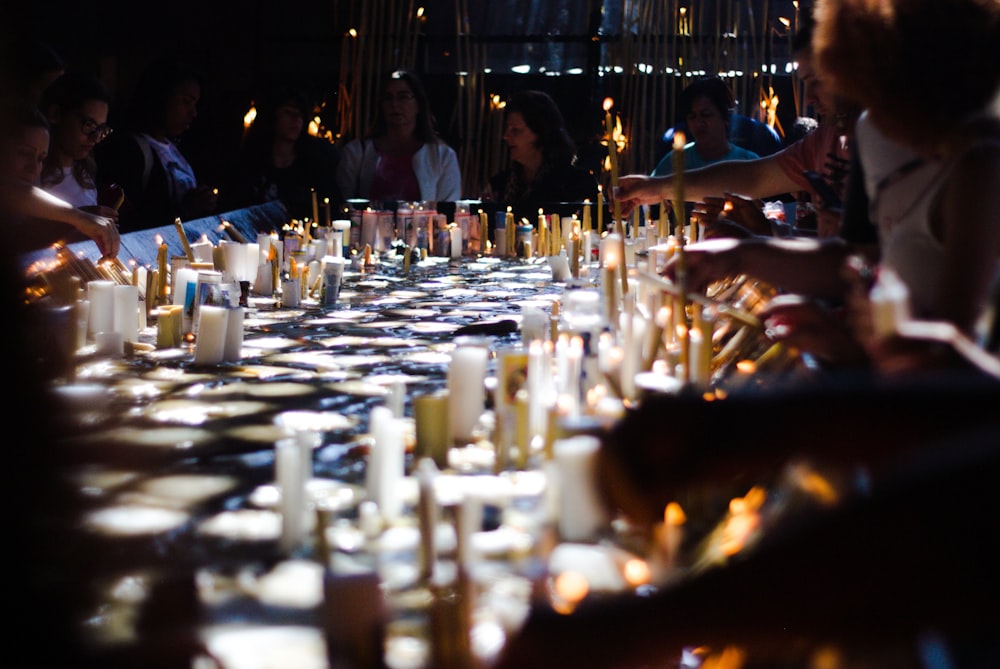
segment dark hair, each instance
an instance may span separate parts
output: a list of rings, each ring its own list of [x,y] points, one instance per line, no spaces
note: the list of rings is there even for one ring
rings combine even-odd
[[[564,118],[557,104],[546,92],[535,90],[523,90],[513,94],[506,104],[504,114],[505,120],[512,113],[520,113],[529,129],[537,136],[537,145],[542,153],[544,162],[554,167],[572,166],[577,160],[576,147],[566,127]]]
[[[707,98],[718,111],[728,126],[735,106],[735,99],[731,89],[720,77],[706,77],[697,80],[686,87],[682,92],[679,98],[678,111],[681,119],[685,119],[692,109],[696,99],[703,97]]]
[[[24,95],[30,93],[31,86],[47,75],[66,70],[66,65],[64,60],[57,51],[46,42],[25,36],[15,36],[7,46],[5,56],[12,71],[13,84],[17,89],[18,93]]]
[[[81,109],[87,101],[100,101],[110,105],[111,101],[111,94],[101,81],[93,74],[83,71],[70,70],[59,77],[46,89],[42,96],[41,109],[45,114],[51,115],[54,108],[62,116],[69,112]],[[86,188],[95,187],[96,169],[96,162],[92,151],[85,159],[73,161],[73,176],[80,185]],[[44,163],[41,176],[42,186],[49,186],[62,182],[62,170],[54,151],[50,151]]]
[[[383,77],[380,83],[376,106],[375,119],[370,133],[370,137],[378,137],[383,135],[388,131],[381,101],[390,82],[400,80],[405,82],[413,94],[418,104],[418,113],[414,132],[417,138],[426,143],[432,143],[440,141],[435,128],[435,120],[431,110],[428,96],[426,90],[417,74],[411,71],[403,69],[395,69]]]
[[[167,105],[170,98],[179,86],[192,82],[196,83],[199,87],[203,87],[203,78],[199,72],[179,59],[170,55],[165,55],[157,58],[145,68],[132,95],[129,107],[129,122],[133,130],[147,131],[161,128],[164,124]]]
[[[277,110],[286,105],[294,106],[301,112],[305,120],[301,137],[306,134],[305,129],[311,116],[315,110],[315,104],[311,96],[304,87],[292,82],[267,83],[255,101],[257,116],[247,132],[243,145],[246,152],[263,156],[270,154],[275,131]]]
[[[47,130],[51,127],[47,119],[37,105],[24,97],[15,97],[4,101],[0,110],[0,126],[5,136],[17,138],[26,130],[32,128],[42,128]]]

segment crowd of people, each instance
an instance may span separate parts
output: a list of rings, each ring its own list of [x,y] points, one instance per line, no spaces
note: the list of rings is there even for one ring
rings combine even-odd
[[[997,613],[986,605],[999,589],[991,568],[1000,554],[995,539],[969,561],[967,578],[951,577],[964,563],[915,530],[878,534],[916,507],[955,528],[945,535],[961,542],[958,530],[982,531],[997,503],[985,480],[996,471],[997,422],[992,411],[1000,385],[1000,125],[1000,4],[993,0],[814,0],[792,45],[807,104],[817,122],[779,150],[752,151],[734,140],[732,93],[717,76],[698,80],[684,90],[677,110],[691,141],[682,150],[687,211],[708,239],[685,246],[662,271],[695,292],[723,279],[749,275],[779,292],[761,313],[768,337],[812,356],[825,384],[707,403],[691,395],[645,401],[602,440],[601,484],[608,505],[642,523],[653,523],[681,485],[718,482],[794,456],[820,457],[845,469],[860,466],[876,478],[879,494],[825,517],[817,527],[788,526],[743,561],[644,598],[598,600],[570,615],[535,610],[520,634],[509,640],[499,667],[646,666],[677,655],[684,644],[742,644],[761,649],[846,641],[848,651],[872,651],[865,625],[884,624],[892,644],[875,648],[904,667],[972,667],[990,664],[917,664],[910,644],[930,631],[944,634],[956,653],[996,660]],[[246,133],[227,184],[204,184],[185,152],[183,137],[196,120],[204,83],[197,71],[172,58],[153,62],[121,111],[99,79],[68,67],[55,51],[38,45],[9,78],[17,99],[4,101],[1,194],[22,250],[58,239],[92,239],[106,256],[116,256],[121,233],[279,199],[295,217],[313,216],[315,197],[333,202],[450,202],[465,197],[457,154],[442,136],[426,90],[416,71],[394,68],[380,83],[374,117],[365,135],[334,143],[307,132],[317,103],[307,86],[273,81],[257,97],[258,117]],[[505,106],[502,137],[510,164],[491,178],[482,199],[510,205],[527,220],[545,203],[597,200],[599,178],[581,166],[559,103],[543,90],[520,90]],[[613,197],[626,218],[638,206],[660,205],[674,195],[673,153],[643,173],[622,176]],[[779,236],[763,208],[763,198],[808,193],[813,220],[799,219]],[[873,291],[891,279],[902,283],[908,317],[884,329]],[[781,423],[747,438],[735,429],[760,416],[763,404],[783,408]],[[930,98],[927,73],[948,72],[948,105]],[[915,595],[936,564],[951,578],[927,597]],[[691,430],[667,438],[656,429],[676,411]],[[761,604],[759,620],[732,615],[734,597]],[[931,484],[949,491],[936,510],[917,494]],[[823,553],[841,557],[821,562],[824,583],[801,565]],[[878,603],[865,610],[849,601],[869,594]],[[795,591],[794,577],[804,578],[812,603]],[[956,604],[960,595],[976,603],[971,611]],[[925,565],[912,556],[925,548],[931,556]],[[969,490],[978,509],[959,502]],[[888,551],[873,561],[872,544]],[[901,478],[900,461],[914,466]]]

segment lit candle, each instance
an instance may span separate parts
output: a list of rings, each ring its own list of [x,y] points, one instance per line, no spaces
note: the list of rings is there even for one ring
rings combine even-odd
[[[600,235],[603,231],[603,209],[604,207],[603,192],[600,186],[598,186],[597,215],[597,231]]]
[[[479,226],[480,232],[479,249],[480,255],[485,255],[487,250],[488,240],[488,219],[486,214],[481,208],[478,213]]]
[[[618,184],[617,147],[614,135],[614,129],[612,115],[610,111],[614,103],[612,98],[608,97],[603,101],[603,107],[606,113],[606,127],[608,146],[611,175],[611,185],[612,189],[616,188]]]
[[[318,211],[318,207],[317,194],[314,187],[311,190],[312,214],[313,214],[312,221],[318,221],[319,216]],[[305,235],[308,239],[309,234],[308,231],[309,226],[307,221]]]
[[[682,245],[685,240],[687,223],[683,177],[684,173],[684,148],[686,141],[684,133],[677,131],[673,137],[673,170],[671,178],[674,192],[673,207],[678,228],[677,235]]]

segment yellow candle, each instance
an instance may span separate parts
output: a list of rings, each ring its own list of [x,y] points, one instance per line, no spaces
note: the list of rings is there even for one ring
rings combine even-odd
[[[312,207],[312,215],[313,213],[312,221],[318,221],[318,206],[317,195],[315,189],[311,189]]]
[[[329,198],[325,197],[323,201],[324,203],[324,210],[326,225],[330,225],[331,221],[330,202]],[[317,225],[319,222],[317,220]]]
[[[158,292],[158,303],[165,304],[167,300],[167,286],[168,282],[167,265],[168,248],[166,242],[161,242],[158,251],[158,277],[159,281]]]
[[[597,204],[597,228],[598,234],[603,233],[603,208],[604,204],[603,197],[603,192],[599,187],[598,197]]]
[[[175,228],[180,239],[189,262],[194,262],[195,258],[182,223],[180,218],[178,216],[174,221]]]
[[[488,220],[485,212],[481,209],[478,212],[479,216],[480,228],[480,254],[485,255],[487,250],[488,238]]]
[[[582,229],[584,233],[592,229],[591,207],[591,203],[589,199],[585,199],[584,202],[582,220]]]
[[[613,105],[613,99],[609,97],[604,100],[603,106],[606,113],[606,127],[609,155],[611,174],[611,184],[612,188],[617,187],[618,183],[617,148],[616,142],[614,136],[614,129],[612,117],[610,110]]]
[[[512,212],[512,207],[508,206],[506,213],[506,229],[505,227],[507,242],[507,255],[510,256],[515,254],[516,239],[516,234],[514,216]]]
[[[683,179],[684,171],[684,149],[686,138],[683,132],[675,132],[673,139],[673,171],[671,179],[674,191],[673,204],[676,221],[679,229],[677,235],[681,244],[685,242],[685,234],[687,222]]]
[[[550,255],[548,239],[549,238],[546,217],[541,207],[538,211],[538,238],[539,252],[543,255]]]

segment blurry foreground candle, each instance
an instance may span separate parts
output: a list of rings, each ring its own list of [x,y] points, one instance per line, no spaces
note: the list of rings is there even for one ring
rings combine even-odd
[[[556,485],[558,492],[558,525],[560,538],[565,541],[585,541],[594,539],[608,524],[609,518],[600,498],[595,484],[596,460],[600,444],[599,438],[591,435],[581,435],[555,441],[553,445]]]
[[[280,509],[282,521],[279,548],[285,555],[293,553],[301,546],[305,536],[306,491],[302,461],[302,450],[296,438],[282,438],[275,443],[275,479],[280,492]]]
[[[415,456],[420,457],[429,457],[442,469],[448,466],[448,452],[452,444],[450,414],[450,395],[446,390],[416,396],[413,400],[413,404],[416,427],[416,443]]]
[[[485,379],[488,363],[488,352],[485,347],[469,345],[456,348],[452,352],[447,374],[447,385],[450,396],[450,420],[453,443],[466,444],[473,440],[475,428],[479,421],[485,405]]]
[[[227,362],[235,362],[240,360],[241,356],[244,337],[244,327],[245,311],[243,307],[227,308],[227,319],[223,360]]]
[[[180,305],[168,305],[157,308],[157,348],[170,348],[180,346],[182,337],[182,315],[183,307]]]
[[[672,202],[677,228],[676,233],[682,246],[685,240],[687,225],[684,186],[684,149],[686,138],[683,132],[675,132],[672,145],[673,153],[673,169],[671,177],[674,192]]]
[[[109,332],[114,331],[114,318],[115,314],[114,289],[116,284],[111,280],[91,280],[87,284],[87,298],[90,303],[89,320],[89,333],[94,334],[101,332]]]
[[[617,275],[622,260],[621,253],[621,236],[615,233],[606,236],[601,242],[601,256],[603,264],[603,269],[601,275],[601,283],[605,301],[605,314],[608,324],[613,328],[617,328],[618,318],[618,310]]]
[[[366,470],[366,487],[369,499],[375,501],[383,519],[391,524],[402,514],[403,502],[400,492],[400,484],[405,474],[405,447],[402,421],[393,416],[390,408],[383,406],[372,407],[369,417],[369,430],[374,439],[369,452],[369,458]]]
[[[138,342],[139,322],[139,290],[137,286],[131,285],[115,285],[114,290],[114,330],[121,333],[125,342]]]
[[[94,337],[96,345],[96,351],[98,355],[114,358],[121,358],[124,354],[124,340],[121,332],[111,330],[95,332]]]
[[[194,355],[194,363],[200,365],[213,365],[221,363],[224,358],[226,331],[228,324],[228,308],[207,304],[200,307],[198,314],[197,338]]]

